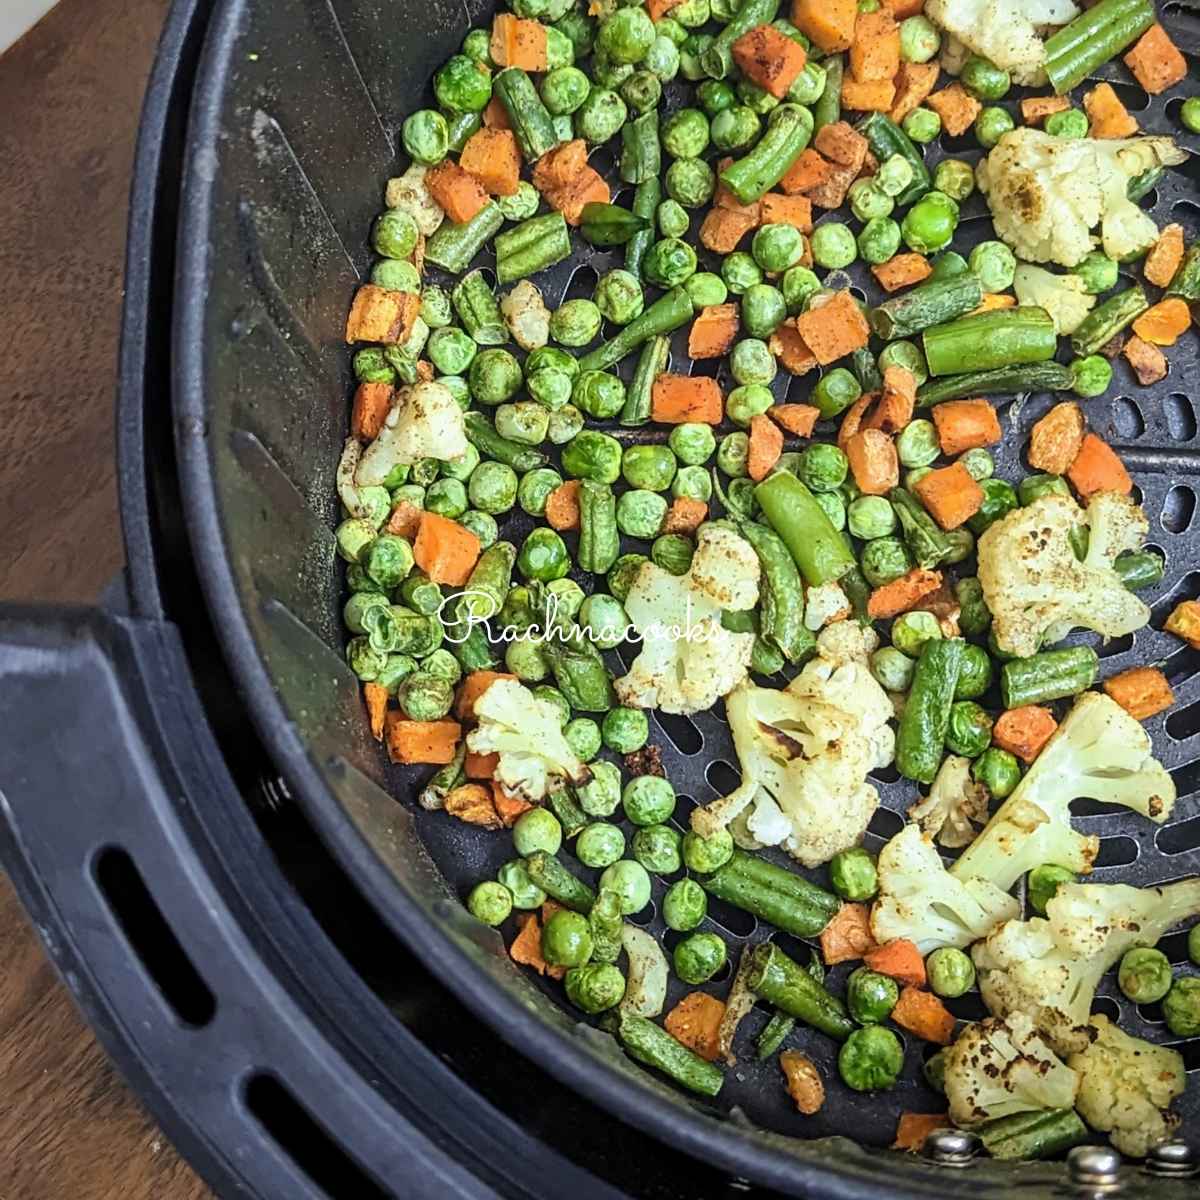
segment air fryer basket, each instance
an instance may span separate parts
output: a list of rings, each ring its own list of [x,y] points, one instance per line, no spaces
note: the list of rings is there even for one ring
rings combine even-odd
[[[508,842],[416,808],[417,774],[390,765],[365,728],[357,682],[344,664],[339,616],[343,583],[331,532],[337,518],[333,474],[346,429],[352,377],[341,333],[349,301],[371,260],[366,238],[387,178],[403,168],[396,137],[403,116],[424,103],[431,72],[455,50],[467,28],[489,20],[490,4],[441,0],[226,0],[211,27],[194,105],[180,235],[174,351],[176,429],[191,544],[213,619],[260,736],[287,771],[291,791],[365,895],[395,930],[500,1036],[619,1117],[747,1179],[795,1193],[865,1195],[881,1187],[938,1195],[952,1182],[920,1160],[883,1154],[901,1109],[938,1110],[940,1100],[920,1084],[922,1045],[908,1038],[904,1081],[890,1094],[860,1100],[835,1083],[820,1114],[800,1118],[783,1092],[776,1064],[742,1056],[713,1107],[685,1098],[627,1062],[612,1042],[559,1006],[552,990],[512,968],[498,936],[469,917],[457,899],[512,855]],[[1190,338],[1173,353],[1170,376],[1154,389],[1139,388],[1122,359],[1109,396],[1087,404],[1090,423],[1119,449],[1137,482],[1168,576],[1151,595],[1151,627],[1100,648],[1106,675],[1133,663],[1162,662],[1178,696],[1175,708],[1147,723],[1158,754],[1174,773],[1181,798],[1171,823],[1160,829],[1114,805],[1076,805],[1079,828],[1103,838],[1094,880],[1152,884],[1200,872],[1200,656],[1160,630],[1175,601],[1200,592],[1200,573],[1190,570],[1200,528],[1191,476],[1200,474],[1197,403],[1200,373]],[[730,790],[737,761],[720,709],[691,719],[656,715],[651,732],[686,809]],[[1172,133],[1193,150],[1200,145],[1175,119],[1180,98],[1147,100],[1118,63],[1103,69],[1146,132]],[[618,256],[579,244],[570,260],[536,278],[550,303],[585,293]],[[1200,232],[1194,158],[1143,201],[1159,222],[1181,221],[1190,240]],[[998,474],[1015,478],[1028,429],[1053,401],[1033,396],[1003,405],[1004,445],[996,455]],[[1108,978],[1097,1003],[1132,1034],[1169,1041],[1158,1006],[1133,1007]],[[873,850],[899,829],[914,792],[890,770],[876,777],[883,802],[867,837]],[[1009,1167],[978,1161],[970,1176],[980,1191],[1061,1178],[1060,1164]],[[733,952],[771,933],[747,915],[715,904],[712,915]],[[1191,1081],[1183,1106],[1185,1135],[1200,1115],[1200,1045],[1182,1043]],[[1200,22],[1170,3],[1165,19],[1188,56],[1200,53]],[[965,205],[962,233],[979,240],[991,232],[978,194]],[[836,1076],[833,1044],[815,1034],[802,1042],[827,1077]],[[944,140],[927,154],[978,157],[968,138]],[[775,391],[802,400],[813,382],[780,374]],[[1161,943],[1174,964],[1186,962],[1184,937],[1176,933]],[[973,992],[951,1006],[965,1019],[984,1011]],[[688,369],[683,333],[673,344],[675,370]],[[660,433],[613,429],[623,439],[654,440]],[[658,880],[648,923],[660,935]],[[608,146],[593,156],[602,168],[612,161]],[[504,534],[519,539],[521,517]]]

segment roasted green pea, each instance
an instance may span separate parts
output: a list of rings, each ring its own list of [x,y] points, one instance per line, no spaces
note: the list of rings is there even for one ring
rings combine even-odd
[[[1111,364],[1101,355],[1095,354],[1073,360],[1071,364],[1072,382],[1072,392],[1083,398],[1093,398],[1104,394],[1111,383],[1113,372]]]
[[[698,423],[683,423],[673,428],[669,436],[668,445],[680,462],[688,466],[702,466],[711,458],[716,448],[716,439],[710,425]]]
[[[927,63],[938,53],[941,46],[941,36],[937,27],[927,18],[922,15],[915,15],[902,21],[900,25],[900,54],[903,61],[915,63]]]
[[[572,750],[581,761],[590,762],[599,753],[602,744],[599,726],[593,719],[585,717],[576,717],[568,723],[563,732],[564,736]]]
[[[547,898],[545,892],[532,883],[521,860],[513,860],[501,867],[497,874],[498,882],[510,892],[513,907],[522,910],[531,910],[540,908]]]
[[[740,385],[731,391],[726,401],[726,415],[734,423],[744,428],[748,427],[753,417],[767,411],[774,402],[774,397],[769,388],[759,384]]]
[[[472,361],[467,376],[471,394],[477,402],[491,406],[499,405],[510,399],[520,389],[523,377],[520,365],[516,359],[509,351],[499,348],[489,348],[479,352]]]
[[[902,236],[905,244],[916,253],[927,254],[943,249],[951,240],[958,223],[959,211],[957,202],[945,193],[936,190],[927,193],[909,209],[901,225]]]
[[[989,714],[979,705],[971,700],[959,700],[951,706],[946,738],[947,747],[954,753],[973,758],[983,753],[990,746],[993,721]]]
[[[728,830],[722,829],[706,839],[693,830],[689,830],[684,836],[683,845],[684,862],[688,869],[701,874],[707,874],[717,870],[732,858],[734,847],[733,837]]]
[[[405,677],[400,684],[397,695],[401,709],[407,718],[417,721],[433,721],[442,719],[448,714],[453,703],[453,686],[446,680],[419,670]]]
[[[873,177],[856,180],[850,187],[847,197],[852,212],[860,221],[867,222],[878,217],[889,217],[896,206],[894,199],[880,187]]]
[[[693,930],[703,922],[707,913],[707,896],[703,889],[694,879],[682,879],[671,885],[664,896],[662,909],[664,921],[668,928],[682,932]]]
[[[815,61],[810,60],[793,82],[788,91],[786,98],[790,104],[813,105],[824,93],[827,83],[827,71]]]
[[[860,232],[857,241],[857,251],[867,263],[876,264],[886,262],[898,252],[901,240],[901,230],[897,222],[888,217],[877,217],[870,220]]]
[[[878,889],[878,881],[874,858],[861,846],[837,852],[830,861],[830,879],[834,892],[847,901],[863,901],[871,899]]]
[[[668,289],[683,283],[696,270],[697,260],[695,251],[688,243],[676,238],[662,238],[649,247],[642,262],[642,271],[646,279],[657,286]]]
[[[1176,979],[1163,1001],[1163,1014],[1169,1031],[1177,1037],[1191,1038],[1200,1035],[1200,976],[1190,976]]]
[[[626,754],[634,752],[646,744],[649,732],[647,718],[643,710],[618,706],[610,710],[604,717],[601,724],[602,736],[605,746],[617,753]],[[626,799],[626,813],[632,818]],[[654,823],[634,820],[638,824]],[[627,784],[625,796],[629,796],[629,788]],[[655,778],[649,776],[639,778]]]
[[[712,168],[703,160],[698,158],[678,158],[669,167],[665,176],[665,184],[669,197],[685,208],[695,209],[707,204],[711,199],[715,190],[716,178]]]
[[[927,642],[933,640],[939,640],[942,636],[940,625],[933,613],[918,610],[904,613],[897,617],[893,623],[891,638],[894,646],[910,657],[916,659]]]
[[[453,519],[460,517],[468,508],[467,490],[459,479],[438,479],[427,489],[426,510]]]
[[[601,876],[600,888],[617,892],[620,899],[621,912],[625,915],[630,915],[641,911],[649,903],[651,891],[651,881],[644,867],[632,860],[623,859],[608,867]]]
[[[573,116],[574,129],[578,135],[594,145],[599,145],[613,137],[625,123],[627,115],[627,107],[620,95],[609,87],[593,87],[586,99]]]
[[[487,106],[492,94],[491,78],[487,72],[479,70],[475,62],[463,55],[455,55],[450,58],[434,77],[434,92],[439,104],[446,109],[456,112],[480,112]]]
[[[1109,290],[1116,285],[1119,277],[1119,264],[1098,250],[1090,253],[1072,269],[1072,273],[1082,278],[1086,292],[1096,295]]]
[[[675,159],[696,159],[707,149],[709,138],[709,121],[701,110],[693,108],[683,108],[670,115],[662,123],[660,133],[663,148]]]
[[[927,365],[922,351],[915,343],[902,339],[890,343],[880,352],[878,363],[880,370],[884,371],[889,366],[902,366],[913,375],[919,385],[928,379]]]
[[[782,223],[767,223],[757,230],[752,241],[751,250],[755,262],[762,270],[780,274],[794,265],[804,252],[804,236],[793,225]]]
[[[997,100],[1006,95],[1011,85],[1011,81],[1007,71],[1000,68],[981,56],[973,55],[967,59],[960,75],[960,81],[965,89],[972,95],[981,100]]]
[[[575,845],[575,854],[583,865],[596,869],[603,869],[619,861],[625,853],[626,843],[624,834],[619,827],[607,822],[598,822],[587,826],[579,835]]]
[[[723,258],[720,270],[721,277],[730,293],[739,296],[749,288],[763,281],[763,271],[752,256],[742,251],[736,251]]]
[[[712,480],[708,470],[699,466],[686,466],[680,468],[671,486],[673,496],[707,502],[712,498]]]
[[[615,324],[624,325],[642,313],[644,302],[642,286],[636,277],[624,269],[613,269],[600,278],[593,293],[593,299],[604,318]]]
[[[717,466],[725,474],[733,478],[747,476],[748,450],[748,436],[740,431],[729,434],[722,438],[717,450]]]
[[[563,539],[552,529],[540,527],[531,532],[524,541],[516,565],[522,577],[529,581],[547,582],[563,577],[569,569],[570,561]]]
[[[631,843],[631,852],[635,860],[649,872],[660,875],[674,874],[682,867],[681,835],[671,827],[663,824],[657,824],[637,829]]]
[[[724,303],[728,294],[728,290],[723,280],[717,275],[710,272],[698,271],[685,281],[684,288],[697,311],[702,308]]]
[[[356,379],[361,383],[395,383],[395,371],[387,361],[380,347],[367,347],[356,352],[353,358],[353,368]]]
[[[533,399],[551,412],[561,409],[570,401],[573,385],[572,377],[564,372],[553,368],[547,368],[531,373],[526,380],[526,388]]]
[[[919,106],[906,115],[901,125],[902,129],[915,144],[922,145],[934,142],[941,132],[941,118],[937,113],[923,106]]]
[[[698,28],[704,25],[709,21],[711,13],[710,0],[687,0],[682,4],[677,6],[671,10],[671,16],[686,28]]]
[[[863,1026],[877,1025],[887,1019],[899,998],[899,988],[895,980],[865,967],[858,967],[847,978],[846,993],[846,1004],[851,1016]]]
[[[710,135],[715,148],[722,153],[743,149],[757,140],[761,127],[761,119],[749,106],[738,104],[730,108],[721,110],[713,117],[710,129]]]
[[[626,448],[622,454],[620,468],[622,476],[631,487],[657,492],[666,491],[670,486],[677,468],[676,459],[669,446],[655,445],[634,445]]]
[[[518,854],[524,858],[540,850],[552,855],[556,854],[561,845],[563,834],[562,827],[554,814],[547,809],[535,807],[522,814],[515,823],[512,831],[514,846]]]
[[[513,897],[506,887],[496,881],[485,881],[473,888],[468,897],[467,908],[476,919],[490,926],[498,926],[505,921],[513,909]]]
[[[818,492],[831,492],[839,488],[847,478],[849,464],[845,453],[833,444],[818,443],[810,446],[802,452],[799,468],[800,478],[811,491]]]
[[[963,995],[974,985],[976,974],[974,964],[969,956],[956,947],[941,947],[933,951],[926,960],[926,972],[930,988],[936,995],[947,998],[955,998]]]
[[[678,576],[686,574],[690,567],[695,548],[691,540],[680,534],[664,534],[655,539],[651,547],[651,560],[657,565],[671,574]]]
[[[418,294],[421,289],[421,277],[411,262],[389,258],[382,258],[372,266],[370,281],[374,284],[387,290],[407,292]]]
[[[617,501],[616,517],[619,530],[628,536],[649,540],[657,536],[668,508],[667,501],[658,493],[644,489],[634,489],[622,494]]]
[[[533,516],[541,516],[544,512],[548,495],[563,482],[561,475],[551,468],[538,468],[521,476],[517,493],[517,501],[523,511]]]
[[[541,951],[546,962],[556,966],[574,967],[583,965],[591,957],[593,946],[591,933],[586,917],[567,908],[563,908],[554,912],[547,920],[542,930]]]
[[[897,537],[882,537],[871,541],[864,547],[860,562],[860,567],[864,576],[872,587],[880,587],[900,577],[913,567],[912,560],[904,543]]]
[[[739,101],[757,114],[766,116],[779,106],[780,100],[765,89],[748,79],[742,78],[736,85],[735,89]]]
[[[704,111],[711,118],[722,112],[735,106],[736,102],[736,96],[733,88],[723,80],[716,80],[708,79],[697,88],[697,96]]]
[[[814,229],[810,239],[813,258],[817,265],[829,269],[839,269],[851,265],[857,256],[857,245],[853,234],[847,226],[838,222],[825,222]]]
[[[441,113],[428,109],[421,109],[409,116],[404,122],[402,128],[402,140],[405,150],[413,160],[424,165],[434,165],[445,158],[449,148],[449,131],[446,120]]]
[[[550,666],[543,650],[543,643],[532,638],[519,638],[509,643],[505,651],[505,667],[524,684],[537,684],[547,679],[550,673]]]
[[[1076,139],[1087,137],[1089,129],[1088,117],[1081,111],[1073,107],[1049,115],[1042,126],[1046,134],[1059,138]]]
[[[848,506],[848,524],[851,534],[865,541],[890,535],[896,529],[896,516],[890,504],[883,496],[860,496]]]
[[[712,978],[726,963],[727,951],[724,941],[716,934],[709,932],[693,933],[679,943],[673,951],[673,965],[675,973],[681,980],[691,985],[700,985]]]
[[[613,596],[602,593],[595,593],[585,599],[578,613],[578,624],[592,643],[602,650],[612,649],[624,642],[630,625],[628,616],[621,602]]]
[[[1122,993],[1129,999],[1138,1004],[1151,1004],[1162,1000],[1171,989],[1173,979],[1170,961],[1159,949],[1148,947],[1137,947],[1126,952],[1121,959],[1118,969],[1118,984]]]
[[[550,321],[550,335],[558,344],[574,347],[586,346],[599,334],[603,316],[594,301],[582,298],[565,301],[552,315]]]
[[[638,62],[645,56],[656,36],[653,23],[645,10],[639,7],[618,8],[599,28],[596,43],[614,62],[633,64]]]
[[[515,472],[505,464],[491,461],[481,462],[472,475],[468,484],[468,498],[472,507],[480,511],[494,516],[509,511],[517,501],[518,480]]]
[[[787,307],[782,293],[774,286],[767,284],[756,284],[746,290],[741,299],[740,312],[742,324],[748,334],[756,338],[768,338],[787,317]]]
[[[1007,751],[991,746],[973,763],[972,776],[987,788],[992,797],[996,799],[1004,799],[1013,791],[1020,779],[1020,767],[1014,755]]]
[[[906,467],[921,467],[931,465],[941,454],[939,437],[936,428],[931,421],[919,418],[907,424],[897,437],[896,448],[900,464]]]
[[[572,394],[572,402],[585,413],[598,419],[608,419],[619,413],[624,405],[626,392],[625,385],[617,376],[603,371],[585,371],[576,379]]]
[[[872,1024],[854,1031],[842,1045],[838,1055],[839,1073],[846,1085],[857,1091],[875,1091],[889,1088],[896,1083],[903,1067],[903,1048],[897,1036],[889,1029],[877,1024]]]
[[[544,76],[540,86],[541,99],[550,113],[556,116],[573,114],[586,100],[592,87],[585,73],[575,66],[564,66],[549,72]]]
[[[689,227],[690,219],[686,211],[681,204],[674,199],[668,198],[660,203],[656,210],[656,224],[661,235],[665,238],[681,238],[685,236]]]
[[[977,141],[986,149],[993,148],[1004,134],[1016,127],[1013,118],[1004,108],[997,106],[987,106],[981,110],[974,123],[974,130]]]
[[[874,651],[870,657],[870,669],[874,678],[887,692],[906,693],[911,685],[915,667],[915,662],[893,646],[887,646]]]
[[[765,341],[757,338],[744,338],[735,344],[729,358],[730,371],[739,384],[757,384],[765,386],[772,382],[777,372],[777,363],[774,355]]]
[[[934,183],[937,190],[957,201],[964,201],[973,193],[975,186],[975,178],[974,171],[969,163],[956,159],[944,159],[937,166],[934,176]]]

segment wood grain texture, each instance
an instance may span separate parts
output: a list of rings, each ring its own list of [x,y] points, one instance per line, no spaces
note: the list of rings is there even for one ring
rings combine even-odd
[[[90,601],[121,565],[112,432],[127,197],[140,102],[169,0],[66,0],[0,59],[0,412],[0,600]],[[199,1200],[210,1195],[137,1104],[83,1023],[33,933],[7,880],[0,876],[0,1197],[6,1200]]]

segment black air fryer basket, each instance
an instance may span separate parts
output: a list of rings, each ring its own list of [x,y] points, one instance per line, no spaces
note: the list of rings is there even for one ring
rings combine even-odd
[[[491,19],[483,0],[177,0],[147,100],[133,196],[118,437],[128,571],[96,611],[0,610],[1,852],[53,956],[109,1050],[173,1139],[224,1196],[723,1197],[734,1191],[843,1198],[1065,1191],[1063,1163],[1014,1166],[976,1159],[963,1171],[886,1151],[900,1109],[938,1111],[941,1101],[919,1083],[923,1046],[909,1038],[904,1081],[885,1097],[855,1097],[835,1081],[817,1117],[796,1114],[774,1065],[745,1052],[713,1105],[687,1097],[630,1063],[611,1041],[509,962],[499,935],[469,918],[459,898],[511,855],[505,840],[416,806],[417,774],[391,766],[366,729],[358,683],[343,662],[334,472],[348,424],[349,355],[341,337],[349,302],[371,259],[366,239],[387,178],[400,172],[396,133],[467,29]],[[1189,334],[1162,385],[1140,389],[1122,360],[1110,396],[1088,403],[1089,419],[1130,465],[1167,568],[1149,628],[1100,648],[1105,672],[1161,660],[1179,700],[1147,726],[1181,796],[1171,823],[1161,828],[1106,804],[1076,805],[1078,828],[1102,838],[1094,879],[1149,884],[1200,873],[1200,656],[1160,630],[1177,599],[1195,596],[1198,364]],[[655,716],[651,732],[686,808],[727,792],[737,772],[727,727],[717,711],[691,719]],[[1181,221],[1190,240],[1200,233],[1193,159],[1144,200],[1160,223]],[[1181,99],[1147,101],[1118,64],[1104,70],[1145,131],[1169,133],[1200,149],[1175,116]],[[585,248],[538,279],[550,303],[588,291],[612,256]],[[1027,430],[1052,400],[1032,397],[1007,403],[998,473],[1015,478]],[[885,771],[867,845],[874,850],[899,829],[913,793]],[[1108,979],[1097,1004],[1136,1035],[1168,1042],[1160,1011],[1126,1002]],[[1122,1194],[1194,1195],[1195,1185],[1124,1165]],[[712,914],[733,952],[771,933],[744,914],[715,904]],[[1200,1111],[1200,1044],[1179,1044],[1190,1070],[1181,1134],[1195,1138]],[[1187,54],[1200,53],[1200,21],[1172,2],[1164,18]],[[835,1079],[833,1045],[816,1035],[799,1043]],[[963,232],[991,233],[978,195],[965,207]],[[965,139],[946,139],[930,155],[977,156]],[[1179,933],[1160,943],[1175,964],[1187,960]],[[974,993],[954,1003],[961,1018],[983,1013]],[[645,918],[658,933],[661,880]],[[812,380],[794,381],[790,398],[803,399]]]

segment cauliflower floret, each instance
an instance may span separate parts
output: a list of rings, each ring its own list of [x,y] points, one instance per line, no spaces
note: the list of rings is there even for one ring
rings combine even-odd
[[[969,844],[977,834],[977,826],[983,825],[987,820],[989,796],[987,789],[971,777],[971,760],[951,753],[943,762],[926,798],[909,808],[907,815],[911,821],[917,822],[923,832],[948,848],[960,848]]]
[[[1081,835],[1071,827],[1070,806],[1075,799],[1087,798],[1122,804],[1161,824],[1171,815],[1177,790],[1169,774],[1153,756],[1151,740],[1141,724],[1107,695],[1089,691],[1081,695],[1021,781],[951,868],[951,874],[961,879],[983,878],[1008,891],[1022,874],[1043,863],[1056,863],[1078,872],[1089,872],[1099,846],[1098,838]]]
[[[528,280],[521,280],[500,300],[500,308],[507,326],[515,341],[525,350],[531,351],[545,346],[549,339],[549,329],[550,313],[538,288]]]
[[[932,842],[915,824],[909,824],[886,844],[878,858],[879,894],[870,913],[872,935],[881,943],[898,937],[913,941],[924,955],[941,946],[966,947],[1001,923],[1016,918],[1020,912],[1017,900],[984,879],[959,879],[947,872]]]
[[[1019,264],[1016,268],[1013,287],[1019,304],[1043,308],[1052,317],[1057,335],[1065,336],[1075,333],[1097,301],[1097,297],[1086,292],[1084,282],[1079,276],[1069,274],[1057,276],[1041,268],[1026,264]]]
[[[969,1126],[1022,1112],[1073,1107],[1079,1086],[1079,1075],[1057,1057],[1037,1033],[1028,1017],[1018,1013],[1004,1020],[987,1019],[968,1026],[945,1052],[944,1088],[949,1104],[949,1115],[956,1125]]]
[[[818,641],[818,654],[784,691],[744,683],[727,698],[726,708],[744,781],[734,792],[692,813],[692,827],[704,837],[735,822],[735,836],[746,846],[780,845],[806,866],[815,866],[859,842],[879,801],[875,788],[866,782],[868,771],[891,762],[894,752],[890,702],[867,668],[867,654],[876,641],[853,622],[843,622],[824,631]]]
[[[754,550],[733,529],[713,524],[702,527],[689,572],[675,577],[652,562],[643,564],[626,599],[626,611],[644,645],[628,674],[615,682],[617,693],[624,705],[687,714],[706,710],[746,678],[755,635],[728,631],[721,624],[721,611],[749,609],[757,602],[760,565]]]
[[[977,169],[978,186],[987,197],[997,233],[1020,258],[1033,262],[1054,262],[1071,268],[1094,248],[1093,228],[1100,224],[1104,253],[1121,260],[1147,248],[1158,237],[1154,221],[1127,197],[1129,182],[1155,167],[1177,165],[1187,157],[1169,137],[1142,137],[1126,139],[1060,139],[1028,126],[1006,132]]]
[[[973,51],[1010,73],[1016,83],[1037,84],[1044,82],[1045,49],[1039,31],[1042,27],[1065,25],[1080,12],[1070,0],[927,0],[925,14]]]
[[[445,216],[444,212],[434,199],[426,184],[427,166],[414,163],[402,175],[389,180],[385,191],[385,204],[390,209],[400,209],[412,216],[424,237],[431,237],[442,224]]]
[[[1076,1107],[1088,1124],[1099,1131],[1108,1132],[1113,1145],[1124,1154],[1143,1158],[1155,1143],[1165,1139],[1179,1123],[1179,1117],[1169,1112],[1170,1104],[1185,1091],[1185,1069],[1182,1057],[1177,1051],[1128,1035],[1099,1013],[1091,1019],[1095,1039],[1085,1050],[1071,1055],[1067,1064],[1081,1076]]]
[[[1024,658],[1082,626],[1111,638],[1133,632],[1149,623],[1150,608],[1124,586],[1111,565],[1121,552],[1140,548],[1149,528],[1145,515],[1134,501],[1118,493],[1102,492],[1092,497],[1085,512],[1069,497],[1052,493],[1010,513],[989,527],[978,542],[978,575],[1000,650]],[[1071,545],[1070,533],[1085,520],[1090,534],[1086,557],[1080,562]]]
[[[1016,1013],[1028,1017],[1060,1054],[1084,1050],[1092,1034],[1086,1025],[1097,986],[1103,976],[1126,951],[1137,946],[1153,946],[1172,926],[1200,912],[1200,878],[1143,890],[1126,885],[1065,884],[1047,904],[1047,917],[1006,921],[972,949],[982,996],[992,1014],[1009,1019]]]
[[[844,622],[852,613],[852,608],[843,590],[835,580],[823,584],[810,587],[806,590],[805,601],[804,623],[809,630],[815,632],[831,624]]]
[[[562,733],[559,710],[552,704],[537,697],[528,689],[513,679],[500,678],[494,681],[476,700],[474,710],[479,725],[467,735],[467,749],[479,754],[497,753],[500,758],[494,776],[509,792],[533,803],[543,800],[556,785],[565,780],[577,786],[585,785],[592,778],[589,768],[576,757]]]
[[[427,457],[447,462],[462,457],[468,448],[463,411],[448,388],[438,382],[422,382],[400,390],[375,441],[363,453],[355,475],[355,483],[359,486],[380,485],[397,465],[415,463]]]

